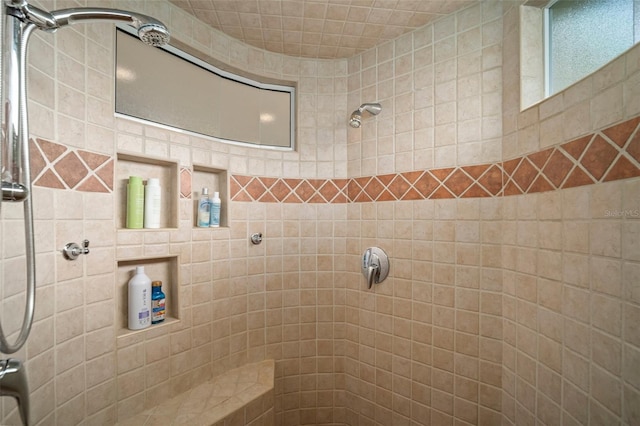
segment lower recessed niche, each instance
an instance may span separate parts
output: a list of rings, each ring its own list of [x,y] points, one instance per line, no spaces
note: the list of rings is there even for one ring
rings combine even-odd
[[[179,261],[177,256],[172,256],[168,257],[131,259],[117,261],[117,274],[116,278],[117,300],[117,318],[118,336],[144,331],[150,330],[157,327],[177,321],[180,317],[179,306]],[[158,324],[153,324],[148,328],[141,330],[128,330],[128,283],[135,273],[136,266],[143,266],[146,274],[153,281],[162,281],[162,290],[165,294],[166,300],[166,320]]]

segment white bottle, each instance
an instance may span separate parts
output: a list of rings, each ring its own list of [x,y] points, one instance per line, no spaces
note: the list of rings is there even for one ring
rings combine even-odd
[[[137,330],[146,328],[151,325],[151,280],[145,275],[143,266],[137,266],[135,275],[129,280],[128,287],[128,328],[132,330]]]
[[[210,206],[211,208],[210,201],[208,195],[208,188],[203,188],[200,200],[199,200],[197,216],[197,227],[209,227],[210,217]]]
[[[158,178],[149,178],[145,187],[144,222],[144,228],[160,228],[161,197],[161,189]]]
[[[209,227],[220,227],[220,221],[221,201],[219,197],[219,192],[215,192],[210,202],[210,218]]]

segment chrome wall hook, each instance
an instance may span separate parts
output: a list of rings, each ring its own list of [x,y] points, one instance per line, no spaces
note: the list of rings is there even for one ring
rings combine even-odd
[[[89,240],[85,239],[82,246],[74,242],[66,244],[62,251],[65,259],[70,260],[75,260],[81,255],[85,254],[89,254]]]
[[[255,233],[251,235],[250,239],[252,243],[252,244],[257,245],[261,243],[262,241],[262,233]]]

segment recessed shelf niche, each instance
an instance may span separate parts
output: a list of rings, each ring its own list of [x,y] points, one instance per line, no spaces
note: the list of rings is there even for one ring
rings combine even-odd
[[[210,199],[214,192],[219,192],[219,196],[221,200],[220,227],[228,227],[228,174],[226,170],[219,169],[206,166],[197,165],[193,164],[192,184],[193,214],[193,224],[197,227],[197,217],[198,205],[203,188],[208,188]]]
[[[160,228],[177,228],[179,215],[178,201],[179,181],[179,164],[175,162],[125,153],[117,153],[116,176],[117,200],[116,214],[117,226],[120,230],[126,228],[127,192],[127,186],[130,176],[140,176],[145,184],[148,178],[158,178],[162,189],[160,224]]]
[[[146,258],[117,261],[117,274],[116,278],[117,286],[117,317],[118,337],[142,331],[147,331],[180,320],[179,303],[179,260],[177,256],[169,256],[171,257]],[[135,273],[136,266],[144,266],[145,274],[153,281],[157,280],[162,281],[162,290],[165,294],[166,300],[166,314],[165,321],[158,324],[153,324],[148,328],[141,330],[128,330],[128,283]]]

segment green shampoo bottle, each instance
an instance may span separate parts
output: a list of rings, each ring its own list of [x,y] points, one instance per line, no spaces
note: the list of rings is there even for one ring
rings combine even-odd
[[[137,176],[130,176],[127,186],[127,199],[126,222],[126,228],[135,229],[140,229],[143,227],[144,215],[144,188],[142,178]]]

